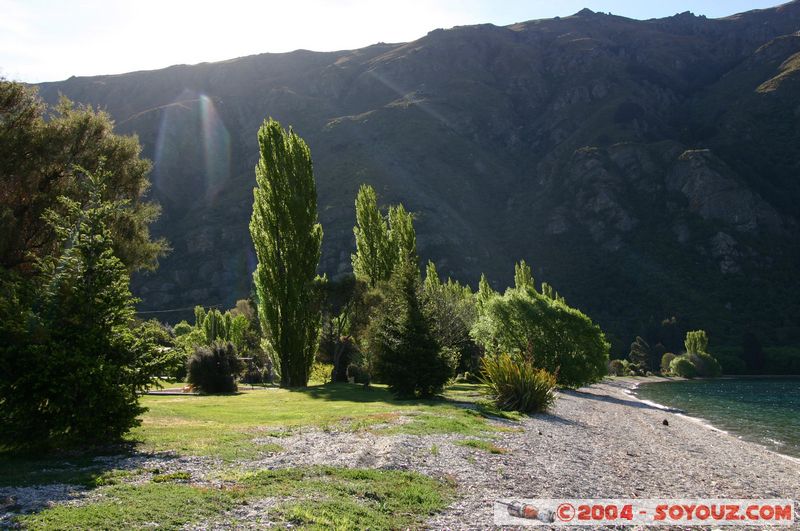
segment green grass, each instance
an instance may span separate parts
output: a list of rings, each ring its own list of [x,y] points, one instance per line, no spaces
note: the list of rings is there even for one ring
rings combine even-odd
[[[481,450],[493,454],[505,454],[509,452],[508,449],[497,446],[490,441],[478,439],[466,439],[455,442],[456,444]]]
[[[475,436],[493,429],[485,420],[447,400],[415,401],[395,401],[384,387],[376,386],[366,389],[359,385],[329,384],[296,391],[281,389],[245,390],[238,394],[221,396],[144,396],[141,403],[150,409],[143,417],[143,424],[132,432],[132,439],[139,442],[141,449],[149,451],[172,451],[186,455],[210,455],[228,460],[247,459],[275,450],[253,443],[254,438],[282,434],[300,426],[315,426],[328,429],[357,430],[376,428],[376,434],[406,433],[422,435],[438,433],[456,433]],[[377,426],[394,421],[400,414],[411,416],[411,422],[381,428]]]
[[[240,460],[285,450],[278,443],[301,427],[310,426],[333,430],[367,430],[384,435],[404,433],[421,435],[455,433],[467,437],[486,437],[505,428],[489,425],[480,406],[467,409],[449,399],[396,401],[382,385],[366,389],[359,385],[330,384],[297,391],[279,389],[249,390],[225,396],[142,396],[142,402],[149,410],[129,438],[137,450],[218,457],[229,462],[213,475],[226,480],[222,488],[204,488],[186,472],[161,473],[157,470],[115,470],[113,461],[94,461],[97,454],[34,459],[0,453],[0,486],[19,486],[58,483],[80,484],[103,494],[97,500],[82,506],[58,505],[35,514],[20,516],[20,524],[33,529],[140,529],[158,522],[162,528],[178,528],[190,522],[203,521],[242,502],[266,497],[279,498],[269,515],[284,525],[312,528],[375,529],[416,527],[427,515],[447,505],[455,487],[412,472],[369,470],[345,470],[325,467],[238,473],[238,477],[231,479],[232,470],[247,470],[247,464],[233,465]],[[476,386],[462,385],[453,390],[459,402],[477,402]],[[125,454],[133,450],[121,446],[114,451]],[[129,482],[136,475],[136,484]]]
[[[35,530],[76,529],[141,529],[147,527],[153,527],[153,523],[159,523],[159,528],[175,529],[187,524],[211,517],[219,512],[234,507],[237,497],[230,492],[217,489],[203,489],[175,483],[149,483],[142,485],[115,485],[104,489],[104,496],[100,501],[82,506],[56,506],[32,515],[20,517],[18,521],[26,528]]]
[[[445,507],[453,497],[452,485],[413,472],[313,467],[277,470],[266,470],[238,475],[235,485],[218,488],[205,488],[157,480],[141,485],[115,485],[104,488],[102,499],[82,506],[58,506],[44,510],[37,514],[19,517],[19,522],[28,529],[143,529],[158,523],[160,529],[175,529],[190,523],[208,520],[221,512],[252,500],[271,497],[278,498],[277,504],[269,512],[270,519],[287,526],[315,529],[392,529],[417,527],[429,515]]]
[[[458,409],[451,411],[442,410],[431,413],[426,412],[418,413],[412,413],[410,422],[404,423],[375,430],[376,433],[389,435],[390,434],[430,435],[451,433],[465,435],[482,435],[495,430],[482,416],[476,415],[470,410]]]
[[[176,380],[158,378],[150,385],[149,389],[154,390],[170,389],[179,388],[183,388],[186,384],[185,382]]]
[[[201,455],[218,457],[230,462],[283,451],[278,439],[291,435],[297,427],[314,426],[331,430],[367,430],[386,435],[401,433],[421,435],[455,433],[465,436],[480,436],[508,428],[491,426],[484,417],[491,416],[479,401],[479,385],[461,384],[448,388],[445,400],[411,401],[396,401],[382,385],[364,389],[361,385],[329,384],[300,391],[277,389],[245,390],[238,394],[219,396],[142,396],[142,404],[150,409],[142,416],[142,425],[134,430],[129,438],[141,451],[169,451],[183,455]],[[93,461],[96,455],[29,458],[0,452],[0,486],[23,486],[41,484],[64,483],[94,486],[95,481],[108,481],[109,465]],[[476,409],[459,408],[456,403],[471,402]],[[130,448],[116,448],[115,453],[128,453]],[[275,443],[263,441],[270,437],[276,438]]]
[[[310,529],[389,529],[408,528],[420,523],[423,518],[445,507],[452,496],[452,487],[447,484],[414,472],[315,467],[300,469],[266,470],[244,477],[240,483],[249,491],[260,497],[292,497],[296,499],[279,504],[274,510],[287,522]]]
[[[187,481],[191,480],[191,474],[182,470],[177,472],[170,473],[164,474],[155,474],[152,479],[154,483],[177,482],[182,481]]]

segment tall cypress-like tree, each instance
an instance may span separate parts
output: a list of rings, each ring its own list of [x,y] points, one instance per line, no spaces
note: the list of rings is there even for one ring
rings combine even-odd
[[[650,345],[640,336],[636,336],[635,340],[631,345],[629,355],[630,362],[639,367],[645,371],[650,369]]]
[[[395,258],[392,254],[392,247],[389,236],[389,229],[386,221],[381,214],[377,202],[377,196],[374,189],[369,185],[361,184],[355,203],[357,225],[353,228],[356,242],[356,253],[352,255],[353,272],[357,279],[366,282],[370,287],[374,287],[379,282],[388,280],[391,275],[395,262]]]
[[[436,339],[431,315],[426,310],[420,297],[421,287],[418,266],[410,260],[403,260],[396,267],[388,286],[387,297],[377,310],[370,331],[370,348],[375,358],[375,369],[381,381],[387,383],[391,392],[399,398],[430,397],[439,392],[453,374],[457,361],[453,349],[443,349]]]
[[[408,261],[414,266],[418,266],[418,260],[416,244],[416,235],[414,227],[412,214],[406,210],[402,204],[389,207],[388,217],[389,223],[389,237],[394,257],[392,265],[392,270],[404,261]]]
[[[277,121],[270,119],[263,123],[258,133],[260,159],[255,169],[257,186],[254,190],[254,202],[250,230],[258,261],[253,277],[258,298],[258,310],[263,330],[280,360],[281,387],[301,387],[307,385],[317,343],[320,325],[320,310],[315,300],[313,283],[319,260],[323,233],[317,217],[317,200],[310,151],[305,142],[290,128],[287,133]]]

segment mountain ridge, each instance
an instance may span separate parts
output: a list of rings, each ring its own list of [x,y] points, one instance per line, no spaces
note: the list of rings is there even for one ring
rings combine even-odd
[[[310,144],[317,174],[320,215],[325,232],[321,270],[335,276],[347,272],[352,249],[353,201],[360,182],[373,183],[383,204],[400,201],[417,214],[420,254],[437,261],[440,271],[473,284],[483,270],[498,288],[510,282],[513,261],[523,258],[534,265],[538,280],[545,280],[608,328],[618,350],[644,327],[676,314],[687,327],[706,327],[726,344],[734,344],[742,330],[756,329],[768,344],[800,342],[800,332],[789,316],[800,298],[791,279],[800,262],[791,242],[798,236],[799,146],[800,85],[800,2],[794,2],[714,20],[687,14],[641,21],[595,12],[498,26],[487,24],[434,30],[412,43],[381,43],[355,50],[252,55],[225,61],[40,84],[40,94],[51,103],[62,93],[76,101],[102,106],[117,120],[117,131],[139,134],[146,156],[154,160],[153,195],[164,206],[164,216],[153,231],[169,238],[175,249],[155,274],[136,275],[134,285],[145,311],[231,302],[248,294],[253,258],[247,231],[256,157],[256,128],[267,115],[293,126]]]

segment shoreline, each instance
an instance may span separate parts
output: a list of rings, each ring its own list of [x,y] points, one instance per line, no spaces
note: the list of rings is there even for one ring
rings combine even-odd
[[[757,445],[764,449],[764,450],[795,463],[800,464],[800,458],[782,453],[769,447],[757,440],[753,440],[744,436],[717,427],[708,419],[701,417],[690,415],[684,410],[672,407],[649,400],[641,398],[635,394],[636,389],[642,384],[651,383],[666,383],[678,381],[685,381],[688,379],[677,377],[671,377],[651,376],[649,377],[625,377],[619,378],[641,378],[641,381],[631,381],[631,386],[624,391],[630,397],[646,404],[659,408],[702,426],[710,430],[724,434],[738,440],[746,441]],[[746,376],[743,378],[791,378],[794,376],[790,376],[768,375],[770,376]],[[738,376],[725,376],[716,379],[738,379]]]
[[[467,495],[427,522],[427,528],[479,529],[494,528],[489,506],[497,499],[574,498],[604,499],[623,498],[722,498],[726,499],[781,498],[794,499],[796,511],[800,497],[800,460],[721,430],[701,419],[638,398],[631,392],[637,385],[649,382],[665,382],[671,379],[658,377],[611,378],[581,389],[559,391],[552,411],[523,419],[524,433],[499,437],[496,444],[511,450],[507,455],[479,457],[483,469],[477,478],[475,470],[454,474]],[[425,473],[441,472],[441,467],[429,465]],[[498,475],[487,471],[492,468],[501,470]]]

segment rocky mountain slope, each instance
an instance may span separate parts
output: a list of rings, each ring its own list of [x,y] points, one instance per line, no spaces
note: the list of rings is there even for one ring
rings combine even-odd
[[[249,293],[254,258],[247,230],[257,156],[256,130],[267,115],[291,125],[311,146],[318,183],[320,216],[325,232],[321,269],[334,276],[350,269],[354,199],[359,183],[373,183],[385,203],[402,202],[415,213],[421,254],[438,262],[440,271],[474,284],[482,271],[500,288],[511,281],[514,261],[523,258],[533,265],[538,280],[546,280],[609,330],[618,350],[649,325],[674,314],[687,327],[708,327],[713,341],[737,345],[744,330],[754,330],[768,345],[800,342],[800,288],[796,279],[800,264],[800,1],[714,20],[683,13],[669,18],[641,21],[583,10],[570,17],[532,21],[505,27],[482,25],[434,31],[414,42],[327,53],[296,51],[120,75],[70,79],[40,86],[41,95],[53,102],[59,94],[109,110],[121,132],[139,134],[146,156],[154,160],[153,195],[165,208],[155,233],[166,235],[175,249],[155,274],[137,275],[134,286],[147,311],[230,303]]]

